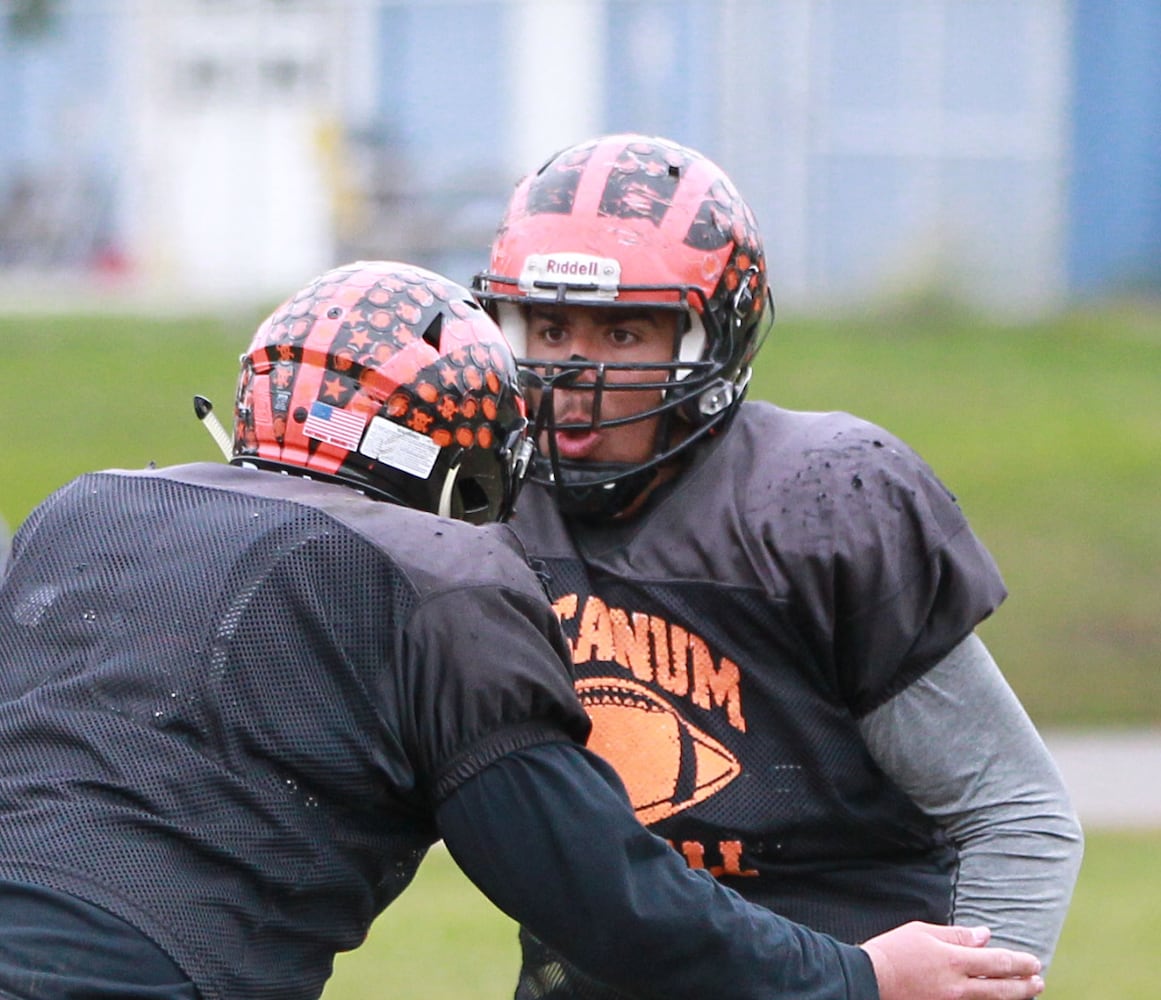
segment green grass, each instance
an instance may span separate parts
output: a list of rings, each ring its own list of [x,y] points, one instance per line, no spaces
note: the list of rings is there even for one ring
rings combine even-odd
[[[846,409],[886,426],[918,449],[957,496],[1004,573],[1012,596],[982,631],[1034,719],[1044,725],[1161,723],[1161,618],[1158,597],[1161,585],[1161,308],[1126,307],[1081,312],[1025,326],[1004,326],[950,312],[872,313],[856,318],[782,320],[761,355],[752,394],[800,409]],[[13,528],[45,493],[86,469],[219,458],[215,447],[192,415],[193,393],[209,395],[223,415],[230,412],[236,360],[262,315],[257,311],[229,316],[149,320],[127,317],[0,317],[0,514]]]
[[[1161,722],[1161,617],[1159,610],[1161,540],[1161,311],[1126,310],[1074,314],[1049,323],[1014,328],[947,317],[913,318],[903,323],[876,316],[834,324],[815,321],[788,324],[763,351],[754,394],[800,409],[848,409],[887,427],[919,450],[958,497],[978,533],[996,557],[1010,587],[1010,599],[981,630],[1035,720],[1049,725]]]
[[[1088,834],[1085,860],[1045,995],[1055,1000],[1093,1000],[1110,996],[1122,1000],[1154,1000],[1159,994],[1155,958],[1161,934],[1161,832]]]
[[[519,960],[516,925],[492,905],[464,876],[441,846],[432,850],[404,895],[378,918],[364,947],[338,957],[333,974],[322,1000],[409,1000],[480,1000],[512,997]]]
[[[1126,308],[1079,313],[1038,324],[1011,328],[944,314],[782,321],[763,353],[753,393],[796,408],[850,410],[886,426],[919,449],[953,490],[1006,574],[1012,597],[983,631],[1017,691],[1040,725],[1161,723],[1161,620],[1157,600],[1161,585],[1161,311]],[[201,391],[229,412],[237,357],[261,315],[146,320],[126,317],[0,317],[0,513],[13,528],[46,492],[90,468],[218,459],[216,448],[192,415],[191,395]],[[400,902],[381,918],[364,948],[341,958],[325,1000],[510,997],[516,961],[514,928],[465,882],[445,853],[436,851]],[[1151,1000],[1158,995],[1153,959],[1161,927],[1161,834],[1090,834],[1085,865],[1046,996],[1059,1000]]]
[[[364,947],[341,957],[322,1000],[377,1000],[388,995],[395,1000],[500,1000],[511,997],[518,958],[514,924],[484,900],[454,865],[446,851],[436,849],[426,859],[414,883],[378,921]],[[1161,833],[1098,832],[1088,836],[1085,862],[1044,995],[1052,1000],[1095,1000],[1112,996],[1120,1000],[1156,1000],[1158,992],[1154,958],[1161,935]]]
[[[102,316],[84,317],[52,316],[48,317],[0,317],[0,513],[13,529],[43,495],[85,470],[108,467],[141,467],[152,461],[161,464],[218,458],[221,454],[193,415],[192,396],[200,392],[214,401],[220,414],[230,414],[238,358],[253,331],[249,318],[235,328],[222,318],[177,318],[149,321],[134,317]]]

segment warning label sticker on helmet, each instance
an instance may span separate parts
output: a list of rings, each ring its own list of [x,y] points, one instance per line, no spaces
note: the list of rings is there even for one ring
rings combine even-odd
[[[374,417],[359,448],[360,453],[370,458],[425,480],[429,477],[441,449],[439,445],[429,437],[381,417]]]

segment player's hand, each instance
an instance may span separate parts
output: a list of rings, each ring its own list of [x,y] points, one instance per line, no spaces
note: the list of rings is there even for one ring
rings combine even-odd
[[[1034,955],[1001,948],[984,948],[991,935],[988,928],[949,926],[910,922],[869,940],[861,946],[870,956],[879,987],[880,1000],[1026,1000],[1041,993],[1045,985],[1039,975],[1041,964]]]

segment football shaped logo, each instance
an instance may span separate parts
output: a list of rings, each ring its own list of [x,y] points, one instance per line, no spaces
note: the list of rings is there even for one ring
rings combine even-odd
[[[620,678],[592,678],[579,680],[575,688],[593,723],[588,747],[611,763],[625,784],[638,819],[646,825],[668,818],[716,794],[742,771],[737,758],[723,745],[685,720],[671,704],[638,682]]]

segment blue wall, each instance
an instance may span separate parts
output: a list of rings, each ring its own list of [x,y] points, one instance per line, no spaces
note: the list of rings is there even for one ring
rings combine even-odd
[[[1161,290],[1161,4],[1154,0],[1075,0],[1073,167],[1070,190],[1068,245],[1069,278],[1072,289],[1082,295],[1129,289]]]
[[[662,135],[700,150],[711,146],[715,133],[719,99],[717,5],[695,0],[631,0],[607,5],[605,13],[606,71],[603,119],[606,132],[633,132]]]
[[[15,32],[9,15],[0,10],[0,107],[5,126],[0,134],[0,169],[55,166],[73,151],[62,149],[62,138],[79,139],[74,130],[76,110],[88,108],[94,94],[101,95],[104,103],[110,103],[115,61],[111,48],[110,18],[103,11],[78,6],[50,21],[44,32],[25,36]],[[119,135],[88,135],[90,142],[84,152],[89,159],[110,156]]]
[[[1161,291],[1161,0],[1072,0],[1073,104],[1070,121],[1072,144],[1064,247],[1070,290],[1082,296],[1145,287]],[[439,207],[438,224],[484,231],[483,218],[497,218],[512,179],[502,164],[512,102],[505,90],[505,20],[520,11],[499,0],[456,6],[454,16],[432,17],[426,4],[386,4],[379,10],[378,45],[383,60],[375,113],[380,143],[396,144],[411,182],[441,190],[467,177],[467,190],[458,203]],[[120,94],[109,4],[72,0],[60,4],[50,31],[40,36],[16,36],[6,13],[0,20],[0,222],[17,179],[66,172],[85,181],[84,195],[106,213],[125,151]],[[728,97],[717,62],[722,42],[719,5],[702,0],[624,0],[606,6],[607,65],[605,127],[663,133],[697,148],[714,149]],[[963,100],[993,105],[1011,94],[1012,74],[1000,73],[980,81],[966,71],[976,64],[1003,65],[995,50],[1012,32],[995,30],[994,17],[1014,17],[1010,0],[955,5],[957,34],[973,39],[960,56],[966,63],[950,75],[961,88],[946,95],[951,107]],[[858,25],[870,17],[861,2],[849,0],[830,9],[843,61],[874,52],[857,74],[865,89],[854,105],[892,87],[889,4],[874,4],[871,45]],[[850,234],[849,207],[836,200],[832,209],[847,235],[826,244],[826,267],[852,270],[861,258]],[[836,191],[859,191],[858,182],[874,179],[875,163],[851,162],[850,175],[819,173],[818,184]],[[902,204],[906,180],[893,175],[881,177],[878,200],[856,199],[868,211],[895,211],[883,196],[898,188]],[[776,4],[740,4],[763,34]],[[768,216],[761,182],[748,189],[760,218]],[[439,261],[450,271],[470,270],[467,261]],[[1020,184],[1009,184],[1013,200],[1022,198]],[[761,87],[762,66],[751,69]]]

